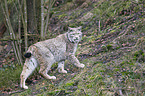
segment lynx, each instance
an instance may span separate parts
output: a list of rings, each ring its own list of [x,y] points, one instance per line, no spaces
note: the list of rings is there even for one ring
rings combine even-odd
[[[43,41],[38,42],[32,45],[28,48],[28,50],[24,56],[26,57],[26,60],[23,67],[23,70],[20,77],[21,81],[20,82],[20,87],[25,88],[23,89],[28,89],[28,86],[25,85],[25,81],[38,65],[40,66],[39,72],[44,78],[49,79],[56,79],[56,77],[55,76],[51,76],[46,73],[50,70],[50,69],[52,65],[53,64],[57,62],[58,62],[58,68],[57,68],[59,73],[66,73],[68,72],[64,69],[64,65],[65,59],[67,59],[76,66],[82,68],[86,65],[80,63],[78,59],[75,57],[75,53],[77,49],[77,46],[82,37],[81,27],[75,28],[68,27],[68,32],[67,32],[56,37],[57,38],[50,39]]]

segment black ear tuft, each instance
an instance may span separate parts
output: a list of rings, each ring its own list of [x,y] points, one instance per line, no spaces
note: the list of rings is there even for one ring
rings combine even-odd
[[[23,56],[27,58],[31,57],[32,54],[29,52],[28,52]]]

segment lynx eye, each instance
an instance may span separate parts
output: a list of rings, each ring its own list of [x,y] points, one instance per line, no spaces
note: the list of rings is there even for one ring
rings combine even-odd
[[[81,29],[78,29],[78,31],[81,31]]]
[[[70,32],[73,32],[73,30],[70,30]]]
[[[73,35],[75,34],[70,34],[71,37],[75,36]]]

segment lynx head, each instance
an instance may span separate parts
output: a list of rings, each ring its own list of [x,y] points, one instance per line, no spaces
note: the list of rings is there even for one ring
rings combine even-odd
[[[68,27],[68,30],[67,35],[70,42],[77,43],[80,41],[81,41],[82,35],[81,28],[83,27],[79,26],[81,27],[75,28]]]

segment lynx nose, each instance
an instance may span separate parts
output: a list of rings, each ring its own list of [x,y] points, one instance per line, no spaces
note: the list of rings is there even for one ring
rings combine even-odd
[[[76,41],[77,40],[80,38],[76,37]]]
[[[75,37],[74,40],[77,41],[80,39],[77,37]]]

